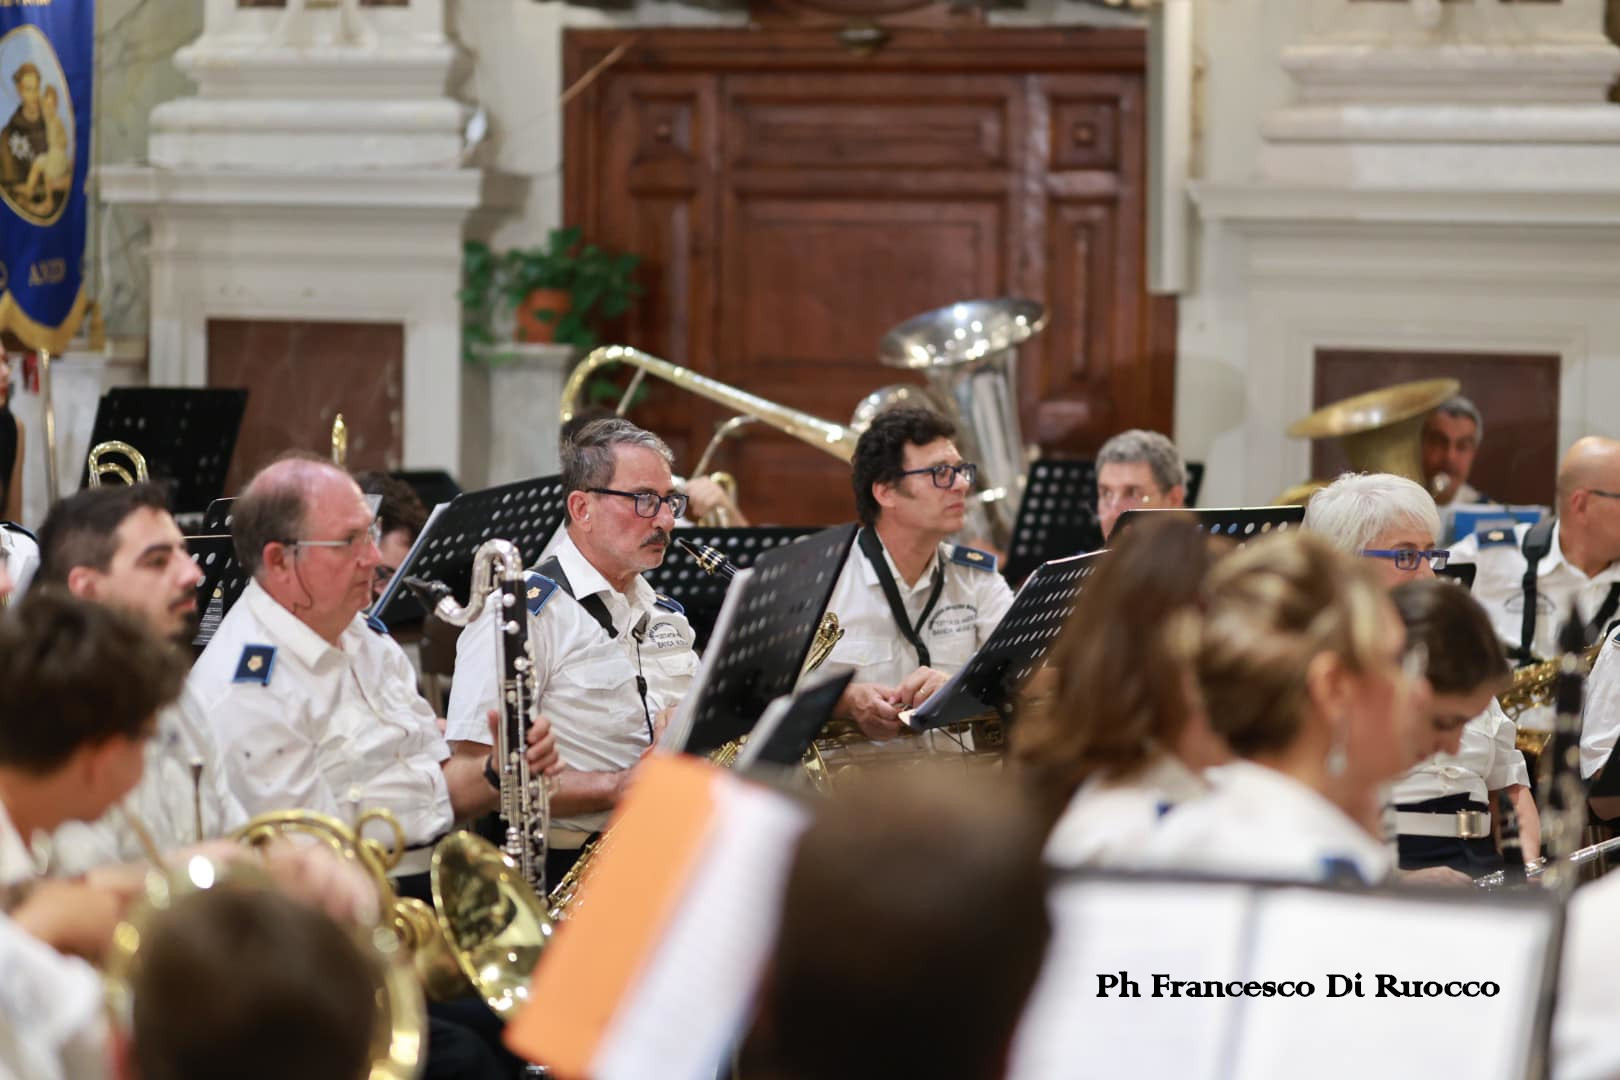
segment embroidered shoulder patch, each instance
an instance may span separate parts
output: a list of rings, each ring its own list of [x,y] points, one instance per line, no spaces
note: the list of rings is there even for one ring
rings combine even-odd
[[[1480,548],[1496,546],[1516,546],[1517,540],[1513,529],[1496,527],[1496,528],[1481,529],[1475,535]]]
[[[950,561],[987,572],[995,572],[998,564],[997,557],[991,553],[961,545],[955,545],[949,555]]]
[[[661,594],[656,594],[655,601],[655,606],[680,615],[685,615],[684,607],[679,602],[668,596]]]
[[[275,660],[276,647],[262,644],[251,644],[245,646],[233,679],[233,683],[254,683],[267,686],[270,680]]]
[[[530,615],[538,615],[542,609],[559,587],[557,582],[550,578],[536,572],[530,571],[525,576],[525,602]]]

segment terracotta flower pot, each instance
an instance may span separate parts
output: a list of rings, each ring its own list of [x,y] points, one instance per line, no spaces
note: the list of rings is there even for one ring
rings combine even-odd
[[[521,341],[536,343],[552,343],[555,339],[555,332],[558,322],[571,310],[571,296],[566,290],[538,289],[530,292],[518,309],[516,315],[516,336]],[[540,316],[539,312],[552,312],[550,322]]]

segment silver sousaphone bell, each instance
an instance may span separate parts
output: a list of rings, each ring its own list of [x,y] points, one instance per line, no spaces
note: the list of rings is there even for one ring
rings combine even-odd
[[[856,409],[850,427],[858,434],[881,412],[905,403],[932,407],[957,425],[957,446],[966,460],[979,464],[976,498],[971,505],[964,531],[969,537],[982,537],[1003,551],[1009,543],[1024,485],[1028,456],[1021,434],[1015,374],[1018,345],[1040,332],[1047,322],[1043,305],[1023,298],[961,301],[912,318],[891,329],[880,342],[879,359],[884,365],[923,373],[926,385],[892,384],[869,394]]]

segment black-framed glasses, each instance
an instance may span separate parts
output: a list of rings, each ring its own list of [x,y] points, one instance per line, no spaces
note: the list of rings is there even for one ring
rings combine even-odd
[[[1451,552],[1447,549],[1424,550],[1416,549],[1364,549],[1359,553],[1365,557],[1388,559],[1392,561],[1397,569],[1403,571],[1414,571],[1426,560],[1432,569],[1437,571],[1442,569],[1447,565]]]
[[[948,489],[953,487],[958,476],[965,478],[967,484],[971,489],[976,479],[977,465],[972,463],[962,463],[954,465],[946,464],[901,471],[899,475],[903,477],[911,475],[930,474],[935,488]]]
[[[635,505],[635,511],[638,516],[645,518],[655,518],[658,514],[660,505],[668,506],[674,518],[682,518],[685,514],[690,498],[684,493],[675,493],[661,496],[652,491],[630,492],[599,487],[584,489],[591,493],[612,495],[632,499]]]

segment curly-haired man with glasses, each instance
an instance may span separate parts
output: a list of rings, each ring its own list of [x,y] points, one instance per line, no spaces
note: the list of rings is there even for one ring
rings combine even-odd
[[[852,461],[854,494],[861,529],[832,594],[829,609],[837,613],[845,633],[821,670],[832,674],[853,670],[855,674],[834,715],[855,721],[870,738],[891,738],[901,731],[900,711],[920,705],[969,660],[1011,605],[1012,593],[991,554],[945,541],[962,527],[967,501],[973,492],[977,465],[964,461],[953,441],[955,429],[947,420],[926,409],[897,408],[879,415],[861,436]]]

